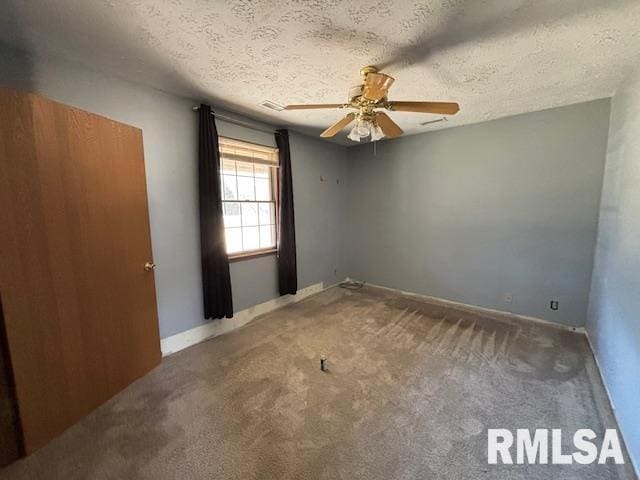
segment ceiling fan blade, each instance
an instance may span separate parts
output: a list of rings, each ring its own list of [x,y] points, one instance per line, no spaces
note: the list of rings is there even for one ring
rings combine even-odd
[[[375,115],[376,121],[378,125],[382,130],[386,137],[392,138],[399,136],[403,134],[403,130],[387,115],[383,112],[378,111]]]
[[[393,83],[395,79],[385,74],[374,72],[366,74],[363,92],[362,96],[367,100],[376,101],[376,102],[387,96],[388,90]]]
[[[333,125],[331,126],[323,132],[322,132],[320,136],[325,138],[332,137],[342,130],[346,126],[354,120],[356,115],[355,113],[349,113],[344,117]]]
[[[420,113],[432,113],[436,114],[453,115],[459,111],[459,106],[457,103],[449,102],[423,102],[401,101],[393,101],[387,103],[386,108],[392,111],[419,112]]]
[[[343,108],[349,105],[341,104],[295,104],[293,105],[288,105],[283,108],[286,110],[291,110],[312,109],[320,109],[339,108]]]

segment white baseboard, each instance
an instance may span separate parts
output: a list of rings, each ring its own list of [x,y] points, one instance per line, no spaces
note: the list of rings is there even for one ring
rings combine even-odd
[[[581,327],[568,326],[547,320],[529,316],[477,306],[431,296],[402,290],[369,283],[366,283],[366,285],[402,294],[408,296],[412,296],[417,298],[421,298],[428,301],[479,312],[509,317],[515,319],[540,323],[556,328],[582,334],[586,334],[585,329]],[[347,278],[347,280],[355,280],[353,279]]]
[[[276,298],[241,311],[235,312],[233,318],[226,318],[213,320],[205,324],[165,338],[161,339],[161,347],[162,355],[166,356],[196,344],[213,337],[226,333],[247,324],[257,316],[265,314],[289,304],[295,303],[309,296],[320,292],[325,289],[324,284],[321,282],[299,290],[296,295],[287,295]]]
[[[229,332],[247,324],[256,317],[272,311],[289,304],[297,302],[309,296],[331,287],[332,285],[325,287],[322,282],[302,289],[295,295],[287,295],[273,299],[263,303],[235,313],[233,318],[218,319],[172,336],[161,339],[161,347],[162,355],[166,356],[216,336]],[[567,326],[538,318],[466,304],[449,300],[369,283],[369,286],[423,299],[429,301],[453,306],[483,313],[502,315],[517,319],[541,323],[553,327],[585,334],[584,328]],[[346,281],[353,280],[347,277]]]

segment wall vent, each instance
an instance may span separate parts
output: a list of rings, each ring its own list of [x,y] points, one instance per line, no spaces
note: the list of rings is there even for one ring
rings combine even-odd
[[[420,123],[421,126],[424,126],[440,122],[446,122],[448,121],[446,117],[442,117],[442,118],[431,120]]]
[[[276,111],[280,111],[284,110],[284,107],[274,102],[267,100],[266,100],[262,102],[261,101],[260,106]]]

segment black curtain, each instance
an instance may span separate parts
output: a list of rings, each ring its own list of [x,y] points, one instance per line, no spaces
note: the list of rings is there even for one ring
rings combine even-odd
[[[202,104],[199,111],[199,202],[202,276],[205,319],[209,319],[226,317],[231,318],[233,314],[232,294],[228,259],[226,251],[223,215],[221,197],[220,166],[218,136],[214,118],[210,106]]]
[[[278,241],[278,278],[280,295],[291,294],[297,294],[297,276],[295,230],[292,178],[288,130],[276,130],[275,137],[279,152],[279,223],[278,228],[279,232]]]

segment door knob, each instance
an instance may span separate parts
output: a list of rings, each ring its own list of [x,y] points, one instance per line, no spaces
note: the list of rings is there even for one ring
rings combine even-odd
[[[151,271],[155,269],[156,265],[155,263],[151,262],[146,262],[144,266],[144,269],[147,271]]]

